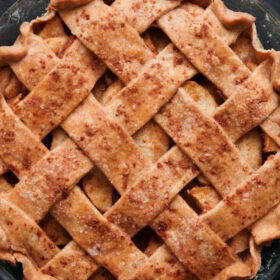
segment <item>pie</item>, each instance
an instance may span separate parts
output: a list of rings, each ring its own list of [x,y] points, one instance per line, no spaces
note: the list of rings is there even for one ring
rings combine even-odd
[[[103,1],[99,0],[51,0],[47,14],[21,26],[20,35],[12,47],[0,46],[0,85],[1,91],[0,114],[0,256],[2,260],[22,263],[25,279],[92,279],[119,279],[123,280],[176,279],[249,279],[255,276],[261,264],[260,249],[274,239],[280,237],[280,126],[280,111],[278,93],[280,89],[280,54],[274,50],[264,50],[257,36],[254,17],[248,14],[229,10],[221,0],[130,0]]]

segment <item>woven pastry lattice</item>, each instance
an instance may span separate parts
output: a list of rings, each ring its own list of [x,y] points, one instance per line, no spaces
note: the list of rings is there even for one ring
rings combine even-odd
[[[117,0],[109,4],[99,0],[53,0],[45,17],[21,25],[21,34],[12,47],[0,47],[0,85],[1,89],[0,112],[0,257],[4,260],[22,262],[26,279],[140,279],[229,279],[235,277],[252,278],[260,266],[260,246],[280,236],[280,225],[278,219],[280,208],[280,153],[280,114],[278,94],[280,87],[279,52],[263,49],[258,39],[252,16],[228,10],[220,0],[197,0],[189,2],[166,0]],[[7,182],[7,171],[11,172],[20,180],[13,186]],[[42,141],[46,136],[53,139],[48,147]],[[146,243],[142,247],[138,239],[145,239]]]

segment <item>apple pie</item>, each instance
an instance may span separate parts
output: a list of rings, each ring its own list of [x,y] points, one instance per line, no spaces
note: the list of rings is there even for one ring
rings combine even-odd
[[[137,280],[167,279],[206,280],[250,279],[255,276],[261,264],[260,250],[272,240],[280,237],[280,112],[278,93],[280,89],[280,53],[274,50],[265,50],[258,39],[254,17],[246,13],[230,11],[221,0],[117,0],[113,1],[91,0],[51,0],[46,15],[21,25],[19,36],[13,46],[0,46],[0,259],[14,263],[22,262],[25,279],[93,280],[104,279]]]

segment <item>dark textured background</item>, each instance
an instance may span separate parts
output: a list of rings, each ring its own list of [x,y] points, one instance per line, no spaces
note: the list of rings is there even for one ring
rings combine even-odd
[[[280,1],[278,0],[264,0],[263,2],[267,3],[273,10],[274,8],[274,12],[278,14],[279,18],[280,16]]]

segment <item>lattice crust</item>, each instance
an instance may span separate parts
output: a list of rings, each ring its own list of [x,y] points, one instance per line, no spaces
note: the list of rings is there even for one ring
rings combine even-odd
[[[21,34],[13,47],[0,47],[0,63],[7,62],[15,75],[7,87],[7,82],[1,83],[0,118],[1,174],[10,169],[20,180],[13,189],[1,178],[0,214],[0,257],[13,262],[15,258],[23,263],[26,279],[87,279],[102,265],[119,279],[220,279],[235,277],[253,277],[260,265],[259,250],[255,245],[279,236],[277,217],[279,209],[278,183],[279,153],[261,165],[259,133],[252,129],[260,125],[265,134],[279,145],[278,110],[278,97],[274,90],[280,88],[279,54],[274,51],[264,51],[257,38],[252,16],[227,10],[220,1],[192,1],[200,5],[164,0],[131,1],[117,0],[109,7],[100,0],[54,0],[51,4],[75,37],[68,37],[60,20],[51,9],[45,17],[21,26]],[[91,170],[92,177],[96,169],[104,178],[90,185],[95,186],[108,180],[106,193],[112,193],[113,186],[122,197],[113,205],[109,195],[108,205],[102,209],[101,199],[90,195],[90,189],[83,185],[94,206],[76,183]],[[67,231],[73,239],[61,251],[38,224],[49,212]],[[148,257],[131,241],[131,237],[147,225],[151,226],[164,243]],[[213,185],[202,194],[202,188],[189,192],[197,199],[204,211],[199,217],[178,193],[200,173],[200,180]],[[207,90],[193,82],[183,83],[200,72],[209,79],[227,101],[219,106]],[[90,93],[97,81],[108,68],[118,77],[98,100]],[[155,23],[163,30],[172,42],[163,48],[165,38],[154,45],[148,30],[143,39],[138,35]],[[40,141],[59,124],[67,134],[58,129],[53,132],[52,151],[48,150]],[[250,253],[245,262],[236,255],[249,247]],[[31,92],[20,101],[21,83]],[[48,22],[37,35],[32,32],[33,26]],[[149,146],[144,142],[163,141],[163,146]],[[238,36],[248,27],[250,39]],[[273,235],[262,229],[274,224]],[[4,98],[19,98],[8,106]],[[176,144],[169,150],[169,139],[166,132]],[[250,151],[257,151],[254,157],[247,161]],[[210,208],[204,203],[215,197]],[[8,68],[0,75],[6,80]],[[255,240],[245,230],[249,227]],[[94,205],[106,212],[103,216]],[[233,237],[229,245],[224,242]]]

